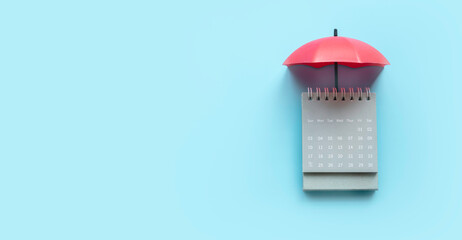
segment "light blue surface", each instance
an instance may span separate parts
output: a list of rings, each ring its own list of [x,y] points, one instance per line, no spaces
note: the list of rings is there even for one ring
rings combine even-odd
[[[462,17],[459,2],[387,1],[228,1],[161,2],[139,1],[76,1],[65,3],[61,1],[6,1],[0,4],[0,104],[1,108],[0,133],[0,239],[352,239],[458,239],[462,222],[462,119],[460,90],[462,86]],[[304,43],[331,34],[335,26],[340,34],[368,42],[384,54],[392,65],[385,68],[373,88],[378,97],[379,189],[375,194],[359,193],[329,193],[307,194],[302,191],[301,152],[300,92],[282,63],[289,54]]]

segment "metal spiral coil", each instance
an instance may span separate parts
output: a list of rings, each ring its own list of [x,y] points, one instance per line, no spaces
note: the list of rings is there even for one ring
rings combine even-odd
[[[316,88],[316,91],[314,96],[313,93],[313,89],[311,88],[307,88],[307,90],[308,100],[312,100],[321,101],[321,100],[328,101],[347,101],[347,100],[351,101],[355,100],[362,101],[364,100],[367,101],[371,100],[371,92],[370,88],[365,88],[365,96],[364,96],[362,88],[357,88],[357,89],[356,93],[353,88],[349,88],[347,93],[345,89],[346,88],[341,88],[339,93],[337,89],[338,88],[332,88],[332,92],[329,91],[329,88],[324,88],[324,90],[322,93],[321,88]]]

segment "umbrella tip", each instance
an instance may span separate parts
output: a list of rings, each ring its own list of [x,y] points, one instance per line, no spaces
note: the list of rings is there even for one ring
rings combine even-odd
[[[334,29],[334,36],[338,36],[338,32],[337,29]]]

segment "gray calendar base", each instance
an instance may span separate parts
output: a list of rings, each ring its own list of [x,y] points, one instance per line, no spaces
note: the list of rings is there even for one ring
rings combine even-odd
[[[314,190],[378,190],[378,180],[377,173],[303,173],[303,190],[309,191]]]

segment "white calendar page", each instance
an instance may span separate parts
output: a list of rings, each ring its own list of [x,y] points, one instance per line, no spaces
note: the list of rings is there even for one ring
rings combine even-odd
[[[315,96],[310,100],[307,93],[302,93],[302,102],[303,172],[307,173],[326,172],[377,172],[377,147],[376,114],[376,97],[375,93],[371,93],[369,100],[363,96],[361,101],[358,96],[353,100],[346,99],[343,101],[340,99],[334,100],[332,95],[327,101],[323,96],[318,101]]]

